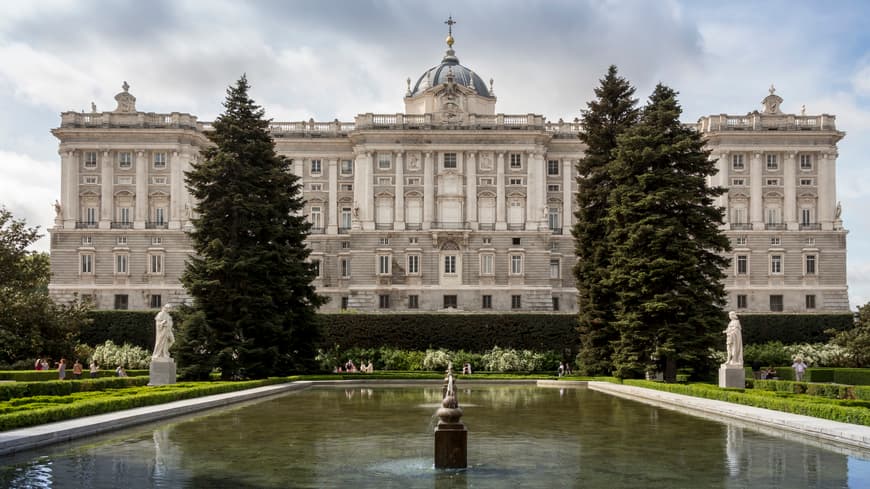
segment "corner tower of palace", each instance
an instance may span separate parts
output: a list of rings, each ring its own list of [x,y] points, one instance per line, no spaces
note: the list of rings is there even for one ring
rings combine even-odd
[[[363,311],[577,311],[572,269],[576,259],[571,235],[577,162],[583,155],[578,122],[548,122],[539,114],[497,114],[493,84],[461,64],[455,52],[451,18],[446,52],[440,63],[425,71],[414,83],[408,78],[402,114],[361,113],[348,122],[273,122],[270,127],[278,152],[292,161],[292,171],[301,178],[306,215],[312,225],[308,242],[319,271],[314,286],[332,299],[322,310],[356,309]],[[211,125],[185,113],[158,114],[139,111],[126,82],[112,112],[62,113],[60,126],[51,132],[60,140],[62,184],[58,217],[51,232],[52,295],[63,302],[85,295],[100,308],[146,308],[189,299],[179,280],[191,248],[188,238],[192,204],[182,176],[207,145]],[[741,116],[715,115],[702,118],[695,127],[705,135],[721,170],[709,183],[730,188],[719,200],[729,218],[722,228],[732,240],[734,266],[725,272],[730,308],[745,311],[825,312],[848,310],[845,270],[845,234],[837,211],[835,178],[836,144],[844,134],[836,130],[834,117],[782,114],[782,99],[772,93],[764,100],[765,110]]]

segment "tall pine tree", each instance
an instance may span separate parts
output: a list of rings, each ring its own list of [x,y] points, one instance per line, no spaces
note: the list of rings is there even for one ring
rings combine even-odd
[[[611,195],[612,205],[608,211],[609,246],[612,251],[609,284],[617,292],[616,327],[620,335],[614,354],[616,374],[621,377],[641,376],[646,370],[664,370],[666,380],[675,381],[677,364],[699,368],[706,364],[709,350],[720,338],[724,317],[725,294],[723,269],[729,262],[721,253],[729,249],[729,242],[718,227],[722,223],[723,211],[714,205],[714,198],[725,191],[721,188],[709,188],[706,180],[717,172],[699,133],[682,125],[679,120],[681,110],[673,90],[660,84],[655,89],[642,113],[641,122],[621,136],[609,171],[617,185]]]
[[[302,216],[303,204],[298,178],[291,173],[289,161],[276,154],[263,109],[248,97],[249,84],[243,75],[226,93],[225,112],[218,117],[209,136],[214,145],[203,152],[203,158],[187,174],[187,184],[196,201],[194,227],[191,237],[196,255],[189,260],[182,281],[195,300],[198,322],[182,332],[201,337],[184,339],[184,344],[197,345],[199,359],[212,359],[224,379],[264,377],[304,369],[313,363],[316,329],[313,322],[314,311],[326,300],[316,294],[311,283],[317,273],[307,259],[310,252],[304,241],[310,226]]]
[[[607,228],[604,220],[608,212],[608,197],[614,186],[613,180],[607,171],[617,144],[617,137],[638,121],[637,99],[633,98],[635,90],[626,79],[618,76],[616,66],[611,66],[595,91],[596,99],[588,103],[582,117],[583,129],[579,137],[586,146],[585,153],[578,165],[578,177],[577,208],[573,230],[578,260],[574,270],[579,310],[578,326],[581,344],[578,362],[580,370],[587,375],[609,373],[612,369],[612,343],[619,339],[613,327],[613,310],[616,299],[614,291],[602,282],[607,278],[610,261],[610,251],[606,243]]]

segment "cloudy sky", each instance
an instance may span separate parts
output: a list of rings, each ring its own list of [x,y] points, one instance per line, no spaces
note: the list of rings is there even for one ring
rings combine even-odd
[[[614,63],[635,84],[642,99],[660,81],[679,91],[687,123],[709,114],[743,114],[758,109],[772,82],[784,100],[783,111],[797,113],[804,104],[808,114],[836,114],[838,127],[848,133],[839,146],[838,187],[848,239],[850,296],[853,307],[870,301],[870,193],[870,170],[863,157],[870,152],[870,4],[860,1],[817,2],[669,1],[490,0],[429,2],[410,0],[237,1],[155,0],[144,1],[33,0],[0,3],[0,203],[43,230],[52,224],[52,202],[59,197],[60,158],[50,129],[59,126],[61,111],[89,110],[92,100],[100,110],[112,110],[122,82],[126,79],[141,111],[190,113],[209,121],[220,111],[225,88],[245,72],[252,85],[252,95],[275,120],[350,120],[360,112],[402,112],[405,82],[441,61],[448,13],[457,18],[455,50],[462,63],[494,83],[500,113],[539,113],[551,120],[577,118],[607,66]],[[46,237],[38,245],[48,250]]]

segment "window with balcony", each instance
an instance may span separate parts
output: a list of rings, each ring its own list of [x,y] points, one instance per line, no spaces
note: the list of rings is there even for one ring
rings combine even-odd
[[[733,154],[732,157],[732,169],[736,171],[741,171],[745,169],[744,158],[742,154]]]
[[[340,232],[344,233],[352,227],[352,208],[348,207],[342,207],[340,213]]]
[[[351,160],[342,160],[341,163],[340,169],[341,175],[345,175],[345,176],[354,174],[353,173],[353,161]]]
[[[800,154],[799,157],[800,169],[805,171],[812,170],[813,166],[812,155],[808,154]]]
[[[522,161],[521,154],[517,153],[513,153],[509,155],[510,169],[522,169]]]
[[[390,153],[378,153],[378,161],[377,168],[380,170],[387,170],[391,169],[392,162]]]
[[[121,152],[118,154],[119,168],[124,169],[128,169],[132,168],[132,153],[128,152]]]
[[[84,168],[89,169],[93,169],[97,168],[97,152],[84,152]]]
[[[165,169],[167,165],[167,154],[163,152],[158,152],[153,154],[153,168],[157,170]]]
[[[561,220],[560,215],[561,209],[558,207],[549,207],[547,210],[547,214],[548,226],[549,230],[555,233],[561,233]]]
[[[773,154],[766,154],[766,166],[767,170],[778,170],[779,167],[777,155]]]
[[[314,233],[318,233],[322,232],[323,228],[323,221],[322,208],[319,206],[312,206],[310,210],[309,220],[311,224],[311,231]]]

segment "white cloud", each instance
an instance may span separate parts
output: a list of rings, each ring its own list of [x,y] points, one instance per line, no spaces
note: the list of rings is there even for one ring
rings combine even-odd
[[[44,236],[37,244],[36,249],[47,252],[49,245],[46,229],[53,225],[54,213],[52,203],[59,198],[60,180],[60,161],[41,161],[24,154],[0,150],[0,165],[4,177],[0,179],[0,205],[6,206],[16,218],[24,218],[31,227],[39,226]]]

